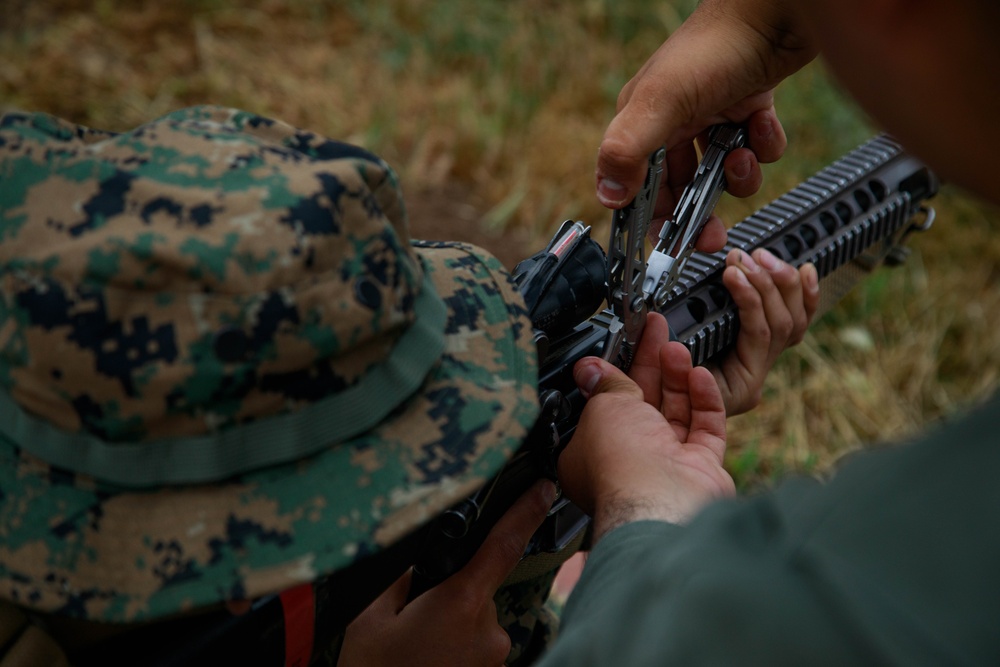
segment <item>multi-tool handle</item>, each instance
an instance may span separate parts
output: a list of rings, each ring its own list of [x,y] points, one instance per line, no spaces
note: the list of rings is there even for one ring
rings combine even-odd
[[[615,318],[610,327],[604,350],[604,358],[626,371],[630,367],[635,349],[641,336],[648,310],[643,285],[647,269],[645,250],[646,237],[654,210],[663,173],[666,153],[661,147],[650,156],[647,172],[643,185],[636,197],[627,206],[613,213],[608,253],[608,303],[614,314]]]
[[[726,187],[726,182],[723,165],[726,156],[733,150],[745,145],[746,136],[743,127],[727,124],[714,126],[710,133],[709,142],[694,178],[684,191],[676,206],[672,220],[667,221],[660,230],[659,240],[650,256],[642,289],[650,301],[650,307],[661,309],[679,278],[687,260],[694,250],[696,242]]]

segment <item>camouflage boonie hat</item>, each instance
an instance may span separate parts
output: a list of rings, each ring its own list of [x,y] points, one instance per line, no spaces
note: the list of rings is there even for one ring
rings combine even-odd
[[[41,114],[7,114],[0,124],[0,596],[32,609],[109,622],[152,619],[226,600],[258,597],[313,580],[391,544],[480,486],[520,444],[537,412],[534,345],[521,299],[499,262],[471,245],[410,243],[396,177],[382,160],[363,150],[239,110],[199,107],[178,111],[122,135],[93,131]]]

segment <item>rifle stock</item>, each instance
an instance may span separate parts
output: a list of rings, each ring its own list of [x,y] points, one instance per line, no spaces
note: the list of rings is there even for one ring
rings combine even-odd
[[[661,311],[675,334],[691,351],[695,364],[706,364],[728,351],[739,331],[738,311],[721,282],[727,252],[734,247],[748,252],[763,246],[794,266],[814,262],[820,278],[822,313],[838,301],[854,284],[882,263],[896,263],[904,256],[903,240],[912,230],[929,228],[934,213],[923,205],[940,186],[935,175],[888,136],[877,136],[730,229],[727,248],[715,254],[694,253]],[[541,476],[553,478],[558,453],[572,435],[585,402],[572,380],[572,367],[582,356],[601,355],[613,314],[606,309],[577,324],[540,347],[539,397],[542,413],[522,447],[500,473],[482,491],[393,546],[312,584],[316,623],[310,665],[336,665],[335,641],[349,622],[412,564],[415,570],[413,596],[460,569],[479,548],[491,527],[519,496]],[[72,658],[75,665],[139,665],[165,667],[246,663],[278,666],[286,663],[287,611],[279,595],[258,601],[251,612],[237,618],[220,610],[141,628]],[[590,519],[570,502],[560,498],[531,542],[521,564],[536,571],[571,556],[582,542]]]

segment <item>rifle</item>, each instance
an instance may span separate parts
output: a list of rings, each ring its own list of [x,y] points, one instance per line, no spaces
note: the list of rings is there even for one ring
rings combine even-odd
[[[145,665],[149,667],[228,664],[291,665],[336,665],[340,637],[347,624],[412,564],[414,571],[413,597],[467,564],[497,520],[541,475],[555,480],[555,462],[572,435],[585,402],[571,377],[574,363],[585,356],[620,357],[612,341],[620,340],[623,313],[610,307],[597,311],[608,292],[608,264],[635,264],[634,252],[645,240],[632,238],[630,249],[624,249],[612,229],[611,263],[581,222],[566,221],[545,249],[518,265],[513,272],[530,309],[539,353],[539,417],[524,443],[499,474],[480,491],[389,548],[314,583],[257,601],[249,613],[237,617],[220,610],[133,630],[122,637],[71,658],[74,665]],[[905,260],[908,250],[903,244],[910,233],[931,227],[935,213],[925,204],[940,188],[936,175],[885,135],[870,140],[728,230],[728,245],[717,254],[691,253],[682,271],[654,300],[654,307],[666,317],[673,335],[687,346],[695,364],[707,364],[727,353],[740,331],[737,310],[721,281],[727,252],[734,248],[749,252],[761,246],[795,267],[812,261],[820,277],[820,315],[841,299],[854,284],[882,264],[895,265]],[[566,498],[558,499],[527,548],[521,565],[540,561],[561,562],[578,549],[586,536],[589,518]],[[305,631],[291,620],[302,609],[311,621]],[[651,169],[652,196],[637,206],[652,205],[658,175]]]
[[[655,306],[666,318],[673,336],[688,347],[694,364],[703,365],[723,356],[735,342],[740,328],[737,309],[722,282],[726,254],[735,247],[748,253],[761,246],[796,267],[811,261],[816,266],[821,288],[819,315],[839,301],[854,284],[882,263],[897,264],[905,260],[908,249],[902,245],[909,233],[931,227],[935,213],[923,203],[939,190],[938,177],[884,134],[869,141],[730,229],[726,248],[714,254],[693,253],[667,294]],[[586,356],[610,356],[606,346],[620,316],[609,307],[568,329],[565,303],[579,300],[565,295],[535,297],[533,302],[545,304],[532,316],[540,346],[539,395],[542,413],[524,445],[489,486],[436,520],[437,526],[415,567],[415,584],[426,590],[462,567],[475,552],[496,520],[541,474],[555,480],[555,464],[562,447],[571,437],[585,403],[572,378],[574,362]],[[524,559],[562,553],[581,541],[590,519],[566,499],[560,499],[530,543]],[[599,290],[593,286],[582,287],[600,246],[579,241],[580,262],[565,261],[566,280],[552,279],[552,290],[588,294]],[[567,222],[547,248],[529,261],[543,262],[566,232]],[[527,274],[532,266],[515,267],[515,281]]]

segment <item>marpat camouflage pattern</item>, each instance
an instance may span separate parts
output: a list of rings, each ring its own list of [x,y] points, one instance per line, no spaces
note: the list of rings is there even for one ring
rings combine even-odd
[[[410,242],[397,178],[382,160],[363,150],[242,111],[200,106],[173,113],[121,135],[90,130],[41,114],[8,113],[0,121],[0,596],[26,608],[114,623],[154,619],[230,599],[254,598],[315,579],[389,545],[482,485],[520,444],[537,412],[535,355],[531,328],[519,296],[499,262],[474,246]]]

